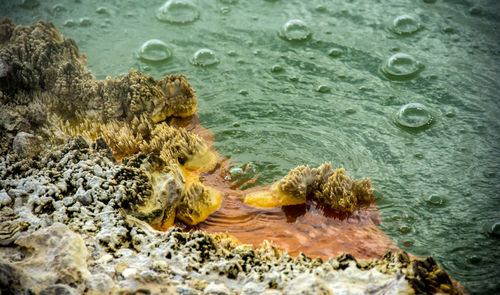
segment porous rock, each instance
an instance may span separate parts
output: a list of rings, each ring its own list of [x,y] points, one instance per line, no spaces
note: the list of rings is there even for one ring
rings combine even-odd
[[[42,148],[41,145],[41,140],[37,137],[31,134],[24,132],[19,132],[15,137],[13,141],[13,148],[14,152],[16,152],[19,157],[23,158],[27,158],[27,157],[31,158],[38,155],[38,154]]]

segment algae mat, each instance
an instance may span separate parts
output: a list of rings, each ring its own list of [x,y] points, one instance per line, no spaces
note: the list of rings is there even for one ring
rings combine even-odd
[[[99,79],[123,74],[134,68],[160,78],[166,74],[181,73],[186,75],[198,95],[201,124],[215,132],[216,148],[223,156],[233,159],[235,167],[251,162],[260,177],[257,184],[268,184],[278,179],[290,169],[303,164],[317,166],[325,161],[332,161],[335,167],[345,167],[354,178],[371,177],[377,191],[377,204],[383,218],[381,227],[401,248],[419,256],[433,255],[453,277],[461,282],[473,293],[490,293],[499,289],[498,276],[500,216],[499,173],[500,160],[499,55],[499,26],[500,4],[495,1],[416,1],[235,1],[150,1],[143,3],[132,1],[21,1],[1,1],[0,12],[20,24],[30,24],[39,20],[53,21],[65,36],[76,40],[82,52],[88,55],[88,66]]]

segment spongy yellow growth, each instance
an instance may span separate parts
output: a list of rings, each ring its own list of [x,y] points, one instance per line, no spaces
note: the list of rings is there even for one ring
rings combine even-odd
[[[244,199],[245,203],[250,206],[260,208],[271,208],[280,206],[295,205],[306,203],[306,199],[310,185],[314,180],[309,167],[303,166],[298,166],[290,171],[289,174],[279,181],[273,184],[268,191],[260,191],[247,194]]]
[[[214,169],[217,163],[216,156],[205,146],[194,154],[187,157],[187,159],[183,166],[187,169],[191,170],[208,171]]]
[[[320,184],[319,189],[315,193],[315,198],[320,201],[326,206],[336,209],[339,211],[352,213],[357,203],[357,197],[352,189],[353,185],[353,181],[345,174],[345,171],[342,167],[341,169],[335,170],[332,175],[328,178],[326,182]]]
[[[305,203],[307,199],[314,199],[323,206],[340,212],[351,213],[361,204],[373,201],[373,188],[369,179],[364,179],[360,181],[351,179],[345,172],[343,168],[333,170],[330,163],[325,163],[318,168],[310,169],[309,167],[301,166],[291,170],[289,174],[271,186],[269,190],[250,193],[245,196],[244,201],[249,206],[261,208],[271,208],[281,206],[301,204]]]
[[[284,192],[280,187],[280,182],[277,182],[272,185],[270,189],[265,191],[259,191],[247,194],[244,198],[244,203],[252,207],[265,209],[268,208],[272,208],[280,206],[295,205],[302,204],[306,202],[306,198],[299,198],[289,193]]]
[[[179,205],[177,208],[177,218],[189,225],[195,225],[205,220],[208,216],[216,211],[220,207],[222,200],[222,193],[212,188],[205,186],[199,182],[193,182],[184,191]]]

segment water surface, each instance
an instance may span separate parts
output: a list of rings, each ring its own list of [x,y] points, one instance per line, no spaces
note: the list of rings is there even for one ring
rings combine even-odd
[[[31,24],[39,20],[53,21],[66,37],[73,38],[88,57],[88,66],[99,79],[121,75],[135,68],[159,78],[167,74],[184,73],[198,94],[201,124],[215,132],[217,150],[237,166],[251,161],[261,176],[257,184],[267,184],[280,178],[296,165],[318,166],[325,161],[331,161],[334,167],[344,167],[352,177],[371,177],[377,190],[378,206],[383,218],[381,228],[401,248],[419,256],[433,255],[442,266],[473,293],[492,293],[500,291],[500,236],[500,101],[500,46],[499,42],[500,2],[492,0],[412,0],[252,1],[225,0],[161,1],[54,1],[21,0],[0,2],[0,12],[21,24]]]

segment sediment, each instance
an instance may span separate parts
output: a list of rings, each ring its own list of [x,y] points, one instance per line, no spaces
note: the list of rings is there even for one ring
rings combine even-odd
[[[80,54],[74,40],[63,38],[52,24],[41,22],[32,26],[15,26],[11,20],[1,20],[0,25],[0,206],[0,289],[3,294],[283,294],[382,293],[386,294],[439,293],[459,294],[463,292],[433,258],[412,259],[404,252],[389,252],[378,260],[357,260],[347,253],[324,261],[301,254],[296,259],[267,241],[258,247],[242,244],[228,234],[211,234],[199,231],[186,232],[171,226],[176,216],[187,222],[197,223],[220,205],[211,188],[198,181],[199,173],[213,169],[215,159],[201,138],[187,131],[168,124],[170,117],[190,117],[196,112],[196,96],[183,75],[171,75],[158,81],[135,70],[121,78],[97,81],[85,67],[85,56]],[[321,192],[316,198],[346,195],[355,205],[331,202],[335,206],[354,210],[357,203],[369,199],[371,184],[366,181],[355,182],[347,178],[342,170],[323,173],[310,168],[305,187],[282,184],[281,189],[297,196],[308,196],[308,185]],[[343,184],[341,190],[335,190],[334,182]],[[169,228],[163,232],[153,228]]]

